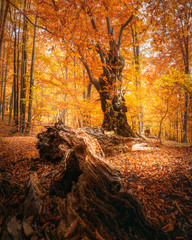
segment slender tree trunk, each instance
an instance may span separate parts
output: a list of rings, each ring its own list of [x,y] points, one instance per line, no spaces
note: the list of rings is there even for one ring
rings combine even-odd
[[[62,121],[64,125],[68,124],[66,122],[66,116],[67,110],[64,106],[64,108],[62,112]],[[67,94],[65,93],[63,97],[64,101],[65,104],[67,100]]]
[[[7,1],[6,7],[4,11],[4,13],[3,15],[4,1],[2,2],[1,15],[1,24],[0,39],[0,60],[1,58],[1,53],[3,41],[4,33],[5,26],[7,14],[8,12],[9,4]],[[3,22],[2,20],[3,18]]]
[[[36,45],[36,31],[37,29],[35,25],[34,27],[34,28],[33,45],[32,55],[31,66],[30,81],[29,98],[28,114],[27,131],[29,132],[31,128],[32,117],[32,113],[33,97],[34,80],[35,61]],[[38,17],[36,15],[35,24],[37,24]]]
[[[185,108],[184,112],[183,127],[183,135],[182,142],[186,143],[187,141],[187,133],[188,117],[188,106],[189,98],[188,94],[189,95],[187,91],[185,89]],[[185,73],[187,76],[188,78],[190,73],[189,66],[189,61],[188,61],[187,62],[187,64],[185,68]],[[188,55],[187,53],[187,61],[188,60]]]
[[[1,0],[0,3],[1,4],[0,7],[0,25],[2,25],[3,16],[3,12],[4,8],[5,0]]]
[[[5,48],[3,54],[4,55],[2,60],[1,63],[1,79],[0,94],[0,115],[2,111],[2,106],[3,98],[2,100],[3,96],[3,90],[4,76],[5,75],[4,70],[4,64],[5,52]]]
[[[14,35],[15,33],[14,40],[14,63],[13,61],[14,69],[13,83],[14,87],[14,125],[17,131],[18,125],[18,96],[17,79],[17,62],[16,64],[17,58],[17,34],[16,23],[14,23]],[[14,20],[16,20],[16,14],[15,12]]]
[[[86,98],[87,96],[87,101],[89,102],[91,98],[91,93],[92,85],[90,82],[87,87],[87,94]],[[90,110],[88,114],[86,117],[86,125],[92,126],[91,125],[91,117]]]
[[[20,32],[21,20],[20,22],[21,18],[21,13],[19,16],[19,23],[17,31],[17,66],[16,64],[17,68],[17,75],[16,82],[17,94],[17,98],[18,114],[19,117],[19,96],[20,96],[19,94],[20,90],[19,92],[20,88],[19,90],[19,84],[20,68]]]
[[[187,22],[183,21],[182,16],[183,15],[179,14],[180,22],[183,31],[183,35],[180,39],[181,52],[183,57],[183,61],[185,68],[185,73],[188,79],[190,73],[189,56],[189,45],[190,27],[190,21]],[[184,111],[183,126],[183,133],[182,142],[187,142],[187,138],[188,112],[188,107],[189,97],[187,92],[185,89],[185,101],[184,105],[185,109]],[[190,18],[190,14],[189,16],[187,12],[185,16],[189,20]]]
[[[136,26],[131,25],[132,34],[133,50],[134,62],[133,60],[135,75],[136,93],[137,104],[138,110],[138,124],[139,132],[142,136],[144,134],[144,130],[143,115],[143,107],[141,103],[141,87],[140,70],[140,51],[139,47],[137,31],[135,27]]]
[[[162,142],[161,136],[162,130],[162,125],[164,120],[168,113],[169,107],[169,100],[172,94],[172,92],[171,92],[166,101],[166,109],[164,114],[160,121],[160,124],[158,136],[160,141],[161,144]]]
[[[23,17],[24,17],[23,25],[23,29],[22,54],[21,72],[21,85],[20,102],[20,131],[23,132],[24,132],[25,128],[25,124],[26,106],[26,81],[27,63],[27,20],[24,15]],[[24,3],[24,10],[26,10],[27,2],[27,0],[25,0]]]
[[[14,89],[14,82],[12,85],[12,91],[10,101],[9,114],[9,125],[11,125],[12,117],[13,103]]]
[[[7,58],[6,67],[4,81],[3,97],[2,114],[2,120],[4,121],[5,108],[6,94],[6,87],[7,81],[8,67],[8,55]]]
[[[67,123],[66,118],[67,110],[68,109],[64,108],[63,113],[63,117],[62,121],[63,119],[63,124],[66,125]],[[65,77],[67,83],[68,80],[68,67],[65,67]],[[65,93],[64,96],[64,102],[68,101],[67,100],[67,93]]]
[[[89,81],[89,83],[86,87],[85,78],[85,70],[83,70],[84,87],[83,96],[83,100],[89,102],[91,97],[91,93],[92,85]],[[91,116],[88,112],[88,114],[84,114],[83,117],[83,126],[91,125],[90,124]],[[87,93],[86,91],[87,89]]]
[[[189,92],[185,91],[185,107],[184,114],[183,129],[183,135],[182,142],[185,143],[187,142],[187,127],[188,123],[187,125],[188,121],[188,100],[189,102],[188,97],[188,93]]]
[[[76,58],[75,55],[73,60],[74,62],[74,69],[73,74],[74,78],[74,82],[75,94],[77,92],[77,88],[76,77]],[[74,116],[74,120],[73,118],[74,126],[76,125],[76,119],[77,121],[78,128],[79,126],[81,129],[81,119],[80,118],[76,118],[75,114]]]

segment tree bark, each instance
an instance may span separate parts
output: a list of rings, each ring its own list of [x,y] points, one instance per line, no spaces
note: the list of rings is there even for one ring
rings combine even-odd
[[[1,62],[1,67],[0,65],[1,69],[1,74],[0,78],[1,76],[0,89],[0,115],[2,111],[3,94],[3,90],[4,76],[4,72],[5,68],[4,63],[5,54],[5,50],[4,48],[3,55],[3,60]]]
[[[63,113],[62,122],[65,124],[63,125],[67,125],[67,110],[65,106]],[[68,67],[65,67],[65,79],[67,83],[68,80]],[[67,96],[67,93],[64,94],[64,99],[65,105],[66,107]]]
[[[106,58],[107,69],[104,70],[103,74],[99,77],[100,91],[101,106],[104,114],[104,119],[102,125],[103,128],[108,131],[113,131],[118,134],[126,137],[130,136],[133,137],[134,135],[127,121],[126,112],[127,112],[127,108],[125,103],[125,99],[123,95],[122,88],[123,75],[124,61],[123,57],[117,53],[117,47],[115,42],[114,42],[110,51]]]
[[[1,57],[1,53],[3,41],[4,36],[4,32],[6,20],[9,7],[9,3],[7,2],[5,10],[4,9],[4,0],[1,7],[1,18],[0,25],[1,29],[0,34],[0,59]],[[4,10],[4,15],[3,13]]]
[[[184,71],[188,79],[190,73],[189,54],[189,43],[190,29],[191,27],[189,19],[190,19],[190,13],[186,13],[185,16],[185,18],[182,18],[182,14],[180,13],[179,12],[180,25],[182,29],[182,37],[179,38],[180,42],[181,51],[183,58],[184,67]],[[187,142],[187,135],[188,117],[188,94],[186,90],[185,91],[185,100],[184,104],[185,110],[184,110],[183,129],[183,133],[182,142]]]
[[[17,97],[17,102],[16,104],[18,108],[18,117],[19,115],[19,101],[20,89],[19,85],[20,69],[20,37],[21,21],[21,13],[19,16],[18,22],[19,21],[17,29],[17,59],[16,68],[17,74],[16,81]]]
[[[29,97],[28,115],[27,130],[29,132],[31,128],[32,114],[33,97],[34,80],[35,61],[36,45],[36,30],[37,30],[36,26],[34,26],[34,30],[33,43],[32,58],[31,65],[30,82]],[[35,24],[37,24],[38,17],[36,15]]]
[[[102,128],[98,127],[85,127],[81,129],[91,136],[97,139],[105,155],[106,156],[117,155],[122,153],[126,153],[129,151],[129,147],[130,147],[139,139],[133,138],[126,138],[119,136],[115,134],[105,134],[104,130]]]
[[[184,94],[185,96],[185,100],[184,104],[185,104],[184,108],[184,112],[183,127],[183,134],[182,141],[183,143],[187,143],[187,134],[188,118],[188,106],[189,98],[188,94],[189,95],[187,91],[185,90]],[[186,62],[187,64],[185,68],[185,73],[188,79],[190,73],[189,66],[189,62],[188,55],[187,53],[187,58]]]
[[[4,83],[3,92],[3,96],[2,111],[2,121],[4,121],[5,113],[5,106],[6,102],[5,104],[6,98],[6,87],[7,81],[8,67],[8,54],[7,56],[6,67],[5,72]]]
[[[38,134],[39,141],[37,145],[39,149],[41,160],[53,162],[50,172],[40,174],[40,175],[35,174],[31,175],[26,185],[26,190],[23,213],[23,223],[33,215],[31,226],[34,228],[33,234],[38,234],[38,239],[44,236],[48,239],[62,240],[60,239],[82,239],[93,240],[97,239],[114,240],[125,240],[129,239],[150,240],[163,240],[168,239],[165,233],[158,226],[153,224],[148,221],[141,205],[135,197],[125,189],[119,172],[104,158],[104,154],[96,139],[87,135],[84,131],[80,130],[75,131],[58,124],[53,127],[47,127],[47,131]]]
[[[104,115],[102,126],[105,130],[111,131],[112,130],[116,133],[123,136],[128,137],[134,137],[134,134],[132,130],[127,121],[127,115],[126,117],[127,108],[125,103],[125,99],[123,95],[122,88],[124,62],[124,60],[120,52],[122,36],[125,27],[129,24],[133,17],[132,14],[123,25],[122,23],[119,34],[118,41],[115,40],[114,33],[114,27],[111,29],[109,16],[106,18],[107,28],[108,34],[110,39],[109,42],[109,50],[107,54],[103,49],[98,41],[96,44],[96,48],[101,60],[103,71],[102,75],[99,77],[99,81],[93,77],[91,70],[88,65],[83,56],[80,58],[86,69],[91,83],[93,84],[100,95],[101,105],[102,110]],[[90,13],[92,26],[94,31],[98,33],[98,31],[95,20]]]
[[[17,35],[16,24],[15,22],[13,27],[14,29],[14,35],[15,33],[14,40],[14,60],[13,58],[14,72],[13,80],[14,90],[14,125],[16,129],[17,130],[19,122],[18,121],[18,93],[17,76],[17,66],[16,62],[17,56]],[[16,11],[14,14],[14,19],[16,22]]]
[[[23,21],[23,29],[22,54],[21,72],[21,85],[20,102],[20,131],[23,132],[24,132],[25,128],[26,103],[26,81],[27,63],[27,20],[25,16],[23,16],[24,20]],[[25,0],[24,3],[24,11],[26,10],[27,6],[27,0]]]
[[[183,127],[183,134],[182,141],[183,143],[187,143],[187,132],[188,118],[188,92],[185,91],[185,107],[184,105],[185,109],[184,112]]]
[[[140,67],[140,51],[138,39],[138,35],[136,27],[137,26],[131,25],[132,35],[133,48],[133,52],[134,60],[133,60],[135,75],[136,93],[137,104],[138,110],[138,126],[139,132],[142,136],[144,134],[144,130],[143,115],[143,107],[141,101],[141,84]]]
[[[9,114],[9,125],[11,125],[12,120],[12,116],[13,104],[14,90],[14,82],[12,85],[12,89],[10,101]]]

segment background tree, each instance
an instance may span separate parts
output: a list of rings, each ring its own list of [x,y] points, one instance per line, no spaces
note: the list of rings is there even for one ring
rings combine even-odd
[[[182,71],[186,74],[187,78],[190,78],[190,63],[191,59],[190,50],[191,46],[190,42],[191,36],[192,9],[192,4],[188,1],[181,1],[177,0],[175,1],[162,1],[158,6],[153,13],[154,15],[153,24],[155,28],[153,32],[153,43],[155,43],[158,56],[163,55],[167,62],[167,66],[174,66]],[[184,103],[183,128],[183,137],[182,141],[187,143],[187,129],[188,115],[189,95],[186,90],[184,93],[185,102]],[[157,5],[154,1],[151,1],[153,5]],[[154,9],[152,5],[148,8]]]
[[[133,136],[133,132],[128,124],[126,115],[127,109],[122,91],[123,72],[124,64],[124,58],[120,52],[122,43],[123,33],[133,17],[133,6],[131,2],[129,6],[118,1],[114,2],[102,1],[97,4],[89,2],[73,1],[69,1],[65,3],[59,2],[53,3],[51,0],[50,3],[41,3],[41,8],[38,13],[46,20],[42,24],[56,35],[63,39],[65,45],[68,51],[71,51],[78,55],[81,61],[85,67],[90,81],[94,85],[100,96],[102,110],[104,114],[104,118],[102,126],[107,130],[113,130],[117,133],[126,136]],[[96,64],[98,69],[93,70],[92,65]],[[73,14],[72,15],[67,12],[67,9],[71,9]],[[56,22],[48,16],[54,17],[57,22]],[[50,26],[50,19],[54,22]],[[119,11],[121,8],[121,13],[119,16]],[[46,14],[49,12],[49,16]]]
[[[35,26],[34,27],[33,43],[32,56],[31,64],[30,79],[29,95],[29,99],[28,114],[27,131],[30,131],[32,119],[32,112],[33,96],[34,82],[34,78],[35,62],[36,45],[36,35],[37,27]],[[36,25],[38,20],[38,18],[36,15],[35,21],[35,25]]]

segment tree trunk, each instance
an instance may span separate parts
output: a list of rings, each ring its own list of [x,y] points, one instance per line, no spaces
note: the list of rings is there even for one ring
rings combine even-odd
[[[85,103],[86,101],[89,102],[91,98],[91,94],[92,84],[89,82],[87,86],[85,79],[86,78],[85,74],[85,70],[83,70],[84,87],[83,95],[83,99]],[[88,113],[84,114],[83,115],[83,127],[90,126],[91,124],[91,115]]]
[[[127,137],[131,136],[132,138],[134,135],[127,121],[127,115],[126,117],[127,108],[125,103],[125,99],[123,95],[122,88],[124,62],[123,56],[117,54],[116,44],[114,41],[112,50],[109,53],[106,58],[107,68],[99,78],[100,89],[100,93],[101,105],[104,116],[102,126],[105,130],[109,131],[113,130],[116,133],[123,136]]]
[[[127,115],[126,117],[127,108],[125,103],[125,99],[123,95],[122,86],[123,76],[124,60],[120,52],[121,43],[123,32],[126,26],[132,21],[133,15],[131,15],[123,25],[122,23],[119,33],[118,41],[115,40],[114,31],[114,27],[115,26],[111,27],[109,17],[106,17],[106,23],[109,39],[109,48],[107,52],[102,49],[101,43],[97,40],[95,46],[99,55],[102,64],[103,72],[98,80],[94,78],[91,70],[80,51],[81,58],[80,59],[84,65],[87,71],[90,81],[95,87],[99,94],[100,94],[101,106],[104,116],[102,127],[106,130],[110,131],[112,130],[116,133],[123,136],[128,137],[134,137],[134,134],[132,130],[127,121]],[[94,31],[98,33],[98,29],[95,20],[90,14],[92,26]]]
[[[190,57],[189,51],[190,27],[189,21],[184,22],[180,13],[179,17],[183,32],[183,36],[182,37],[183,41],[181,40],[180,39],[181,51],[183,57],[184,69],[187,78],[189,78],[190,72],[190,66],[189,55]],[[183,133],[182,142],[187,142],[187,136],[188,118],[188,106],[189,98],[188,93],[185,89],[185,100],[184,105],[185,109],[184,111],[183,128]],[[189,19],[190,19],[190,15],[189,15],[186,13],[185,17]],[[187,23],[185,24],[183,26],[183,22]]]
[[[29,132],[31,127],[32,116],[32,112],[33,96],[34,79],[35,62],[36,43],[36,28],[38,27],[34,26],[34,30],[33,43],[32,58],[31,65],[30,82],[29,97],[28,115],[27,131]],[[37,20],[38,18],[36,15],[35,24],[37,24]]]
[[[27,63],[27,20],[25,16],[23,16],[24,18],[23,25],[23,29],[22,54],[21,72],[21,85],[20,102],[20,131],[23,132],[24,132],[25,128],[25,122],[26,104],[26,81]],[[24,11],[26,10],[27,0],[25,0],[24,3]]]
[[[14,125],[17,131],[18,125],[18,93],[17,76],[17,66],[16,62],[17,56],[16,57],[17,53],[17,34],[16,23],[15,21],[14,24],[14,35],[15,33],[14,40],[14,60],[13,58],[14,64],[13,62],[14,68],[13,84],[14,86]],[[14,15],[14,20],[16,21],[16,11]]]
[[[10,101],[9,114],[9,124],[10,126],[12,121],[12,117],[13,103],[14,89],[14,82],[12,85],[12,89]]]
[[[7,59],[5,73],[4,81],[3,96],[2,111],[2,121],[4,121],[5,112],[5,108],[6,94],[6,87],[7,81],[8,67],[8,57],[7,55]]]
[[[16,103],[18,107],[18,117],[19,115],[19,96],[20,90],[19,85],[20,69],[20,36],[21,20],[21,15],[20,13],[19,18],[17,21],[19,21],[17,31],[17,62],[16,66],[17,70],[16,86],[17,90],[17,103]]]
[[[188,93],[185,89],[185,105],[183,124],[183,134],[182,141],[183,143],[187,143],[187,134],[188,118],[188,106],[189,98]],[[187,57],[186,63],[187,61],[187,65],[185,67],[185,73],[188,79],[190,73],[189,66],[189,62]],[[188,54],[187,55],[188,57]]]
[[[189,92],[185,91],[185,108],[184,113],[183,128],[183,134],[182,141],[183,143],[187,143],[187,127],[188,123],[187,125],[188,119],[188,93]]]
[[[7,2],[5,10],[4,9],[4,0],[3,3],[1,7],[1,18],[0,25],[1,29],[0,34],[0,59],[1,57],[1,53],[3,41],[4,36],[4,32],[6,20],[9,7],[9,3]],[[4,15],[3,13],[4,10]]]
[[[102,128],[98,127],[85,127],[81,129],[91,136],[97,139],[105,155],[105,156],[109,156],[114,155],[112,156],[123,153],[127,153],[129,149],[138,139],[134,138],[126,138],[119,136],[115,134],[105,134],[104,130]]]
[[[138,127],[140,135],[143,135],[144,133],[143,113],[143,107],[141,101],[141,84],[140,67],[140,51],[138,39],[138,35],[136,27],[137,26],[131,25],[132,34],[133,52],[133,59],[135,79],[136,91],[136,95],[138,111]]]
[[[160,227],[148,221],[141,205],[135,197],[125,189],[119,171],[114,168],[105,158],[102,150],[96,139],[91,137],[81,130],[75,131],[58,124],[54,127],[47,127],[47,131],[37,135],[39,139],[38,145],[40,152],[41,159],[47,161],[53,161],[53,164],[49,163],[50,172],[45,172],[32,174],[26,184],[26,189],[22,221],[18,220],[15,216],[9,220],[2,234],[2,239],[10,240],[11,239],[34,239],[73,240],[130,240],[164,240],[168,239],[166,234],[162,231]],[[6,230],[9,234],[7,238]]]
[[[3,97],[3,90],[4,76],[4,63],[5,53],[5,49],[3,53],[4,57],[3,55],[3,60],[1,62],[1,67],[0,65],[1,69],[1,74],[0,78],[1,76],[0,89],[0,115],[2,111],[2,105],[3,99],[2,101]]]

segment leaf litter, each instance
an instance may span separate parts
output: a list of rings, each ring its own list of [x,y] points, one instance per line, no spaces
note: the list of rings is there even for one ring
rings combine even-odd
[[[141,202],[150,221],[160,225],[164,231],[168,233],[171,239],[178,239],[188,240],[192,239],[192,184],[191,180],[192,156],[192,147],[181,147],[169,146],[168,144],[150,151],[137,151],[108,157],[108,160],[118,168],[121,172],[125,187],[137,197]],[[45,164],[39,161],[39,155],[35,146],[37,141],[36,137],[28,136],[2,136],[0,139],[0,182],[5,179],[10,183],[10,189],[3,194],[0,190],[0,200],[1,204],[0,211],[0,233],[6,215],[12,215],[19,212],[22,214],[22,205],[24,197],[24,185],[30,174],[34,172],[48,174],[51,170],[51,165]]]
[[[171,239],[192,239],[192,186],[191,182],[192,152],[192,147],[177,147],[161,146],[157,151],[149,151],[130,152],[117,156],[110,157],[109,159],[120,171],[122,175],[126,188],[134,194],[141,201],[149,219],[153,222],[161,225],[164,231],[168,233]]]

